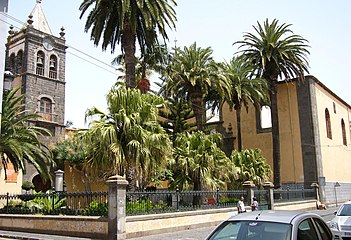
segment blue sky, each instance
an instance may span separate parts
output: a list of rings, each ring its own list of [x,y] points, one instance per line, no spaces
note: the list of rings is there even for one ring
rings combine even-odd
[[[281,23],[290,23],[293,31],[308,40],[311,47],[309,59],[310,65],[309,73],[316,77],[330,89],[349,104],[351,104],[349,68],[351,67],[351,13],[351,1],[347,0],[296,0],[292,1],[270,0],[263,1],[259,0],[179,0],[176,8],[177,16],[176,31],[169,31],[169,45],[173,46],[176,39],[178,47],[187,46],[196,41],[199,47],[212,47],[214,58],[218,61],[229,60],[237,50],[232,44],[236,41],[241,40],[245,32],[253,32],[253,25],[257,26],[257,21],[262,22],[267,18],[271,20],[275,18]],[[111,54],[110,49],[103,53],[100,47],[95,47],[90,39],[90,34],[84,32],[85,16],[79,20],[80,13],[79,6],[82,0],[42,0],[42,5],[53,34],[58,37],[62,25],[65,29],[67,45],[72,47],[67,49],[66,60],[66,108],[65,119],[73,122],[75,127],[85,127],[84,120],[84,114],[87,108],[95,106],[104,110],[106,106],[106,94],[116,80],[118,74],[111,68],[73,49],[77,49],[107,64],[120,52],[117,45],[115,54]],[[9,0],[9,15],[25,23],[35,4],[36,0]],[[16,27],[21,27],[20,23],[11,19],[6,20]],[[81,57],[89,61],[82,60]]]

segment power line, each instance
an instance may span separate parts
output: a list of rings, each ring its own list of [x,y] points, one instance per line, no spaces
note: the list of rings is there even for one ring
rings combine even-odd
[[[94,60],[95,61],[111,68],[116,71],[115,67],[111,66],[111,65],[104,62],[80,50],[75,47],[66,44],[67,47],[69,47],[69,49],[72,49]],[[117,72],[113,72],[94,63],[93,62],[79,56],[78,55],[71,52],[67,52],[69,53],[76,57],[81,59],[99,68],[115,75],[119,74]],[[3,15],[20,24],[25,25],[25,23],[18,19],[6,13],[0,12]],[[1,19],[0,20],[3,22],[7,24],[16,28],[17,29],[22,29],[10,23]]]
[[[94,66],[99,67],[99,68],[104,70],[115,75],[117,75],[117,72],[113,72],[105,68],[103,68],[103,67],[96,64],[90,61],[75,54],[71,52],[68,51],[66,52],[74,56],[87,62],[94,65]]]

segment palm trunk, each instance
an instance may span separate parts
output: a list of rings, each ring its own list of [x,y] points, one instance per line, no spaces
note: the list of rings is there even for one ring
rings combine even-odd
[[[270,96],[271,106],[271,110],[272,132],[273,154],[273,160],[274,184],[275,188],[280,188],[281,186],[280,162],[280,149],[279,128],[279,124],[278,105],[277,100],[276,85],[276,81],[271,81],[270,84],[271,91]]]
[[[136,182],[136,170],[134,165],[130,163],[129,162],[126,171],[126,179],[128,182],[128,184],[126,190],[129,191],[136,191],[137,187]]]
[[[126,87],[129,88],[135,88],[136,86],[135,68],[136,64],[135,55],[135,50],[136,38],[130,25],[127,19],[127,17],[124,23],[124,30],[122,38],[122,43],[123,49],[125,53],[125,58],[126,78]]]
[[[202,198],[200,194],[196,194],[196,191],[201,191],[202,189],[201,179],[200,168],[194,173],[194,187],[193,189],[195,193],[193,197],[193,207],[198,206],[200,206],[202,201]]]
[[[238,151],[241,152],[242,150],[242,144],[241,127],[241,108],[240,105],[237,109],[236,107],[236,112],[237,128],[237,133],[238,147]]]
[[[203,102],[203,98],[202,93],[196,92],[190,94],[191,103],[192,105],[192,109],[194,113],[196,121],[197,130],[202,131],[203,131],[204,127],[204,117]]]

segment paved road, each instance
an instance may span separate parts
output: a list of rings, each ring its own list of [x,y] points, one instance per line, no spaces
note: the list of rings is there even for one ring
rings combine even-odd
[[[215,227],[210,227],[208,228],[202,228],[191,230],[182,231],[173,233],[168,233],[156,235],[142,237],[129,239],[130,240],[202,240],[206,238],[211,232],[214,228]],[[336,207],[332,207],[325,210],[316,210],[310,211],[321,215],[326,222],[330,221],[333,218],[334,214],[333,214],[337,209]]]
[[[206,238],[215,227],[210,227],[206,228],[202,228],[180,231],[172,233],[167,233],[156,235],[142,237],[129,239],[130,240],[202,240]],[[79,238],[59,236],[47,235],[42,234],[22,233],[18,233],[6,231],[0,231],[0,240],[11,239],[18,239],[41,240],[87,240],[87,238]],[[321,215],[326,222],[330,221],[334,217],[333,213],[336,211],[337,207],[331,207],[326,210],[316,210],[310,211]]]

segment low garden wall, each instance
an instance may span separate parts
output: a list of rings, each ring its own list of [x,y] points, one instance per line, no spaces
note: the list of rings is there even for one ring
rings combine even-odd
[[[108,232],[108,220],[104,217],[65,216],[57,215],[18,215],[0,214],[0,230],[6,230],[37,233],[52,234],[56,234],[77,237],[82,237],[98,239],[106,239]],[[224,208],[172,213],[155,214],[151,215],[128,216],[126,219],[126,230],[127,238],[131,238],[167,232],[182,231],[187,229],[212,226],[214,227],[222,221],[237,213],[237,207],[233,208]],[[304,201],[284,203],[277,203],[273,205],[275,210],[285,209],[292,210],[310,210],[316,208],[316,200]]]

